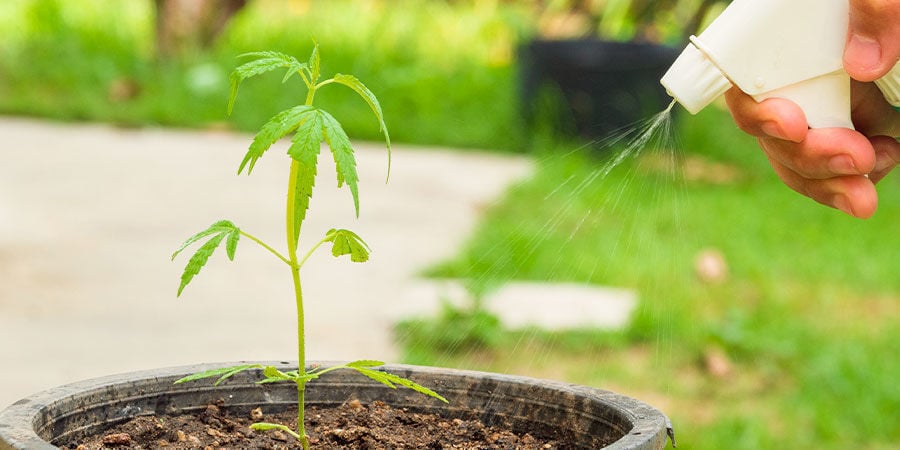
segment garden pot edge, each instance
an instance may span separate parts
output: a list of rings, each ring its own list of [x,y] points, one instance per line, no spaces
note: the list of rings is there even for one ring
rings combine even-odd
[[[626,449],[645,450],[664,448],[667,438],[675,441],[670,421],[663,413],[651,406],[632,398],[606,390],[557,381],[488,372],[397,364],[386,364],[379,369],[403,376],[451,376],[476,379],[482,382],[522,384],[527,384],[555,390],[562,394],[570,394],[603,403],[625,417],[632,427],[625,436],[605,448],[612,450]],[[48,450],[57,448],[39,436],[35,431],[51,405],[81,393],[106,390],[112,387],[141,380],[170,383],[187,375],[212,369],[248,363],[211,363],[181,366],[124,373],[85,380],[52,388],[21,399],[0,412],[0,450],[16,450],[27,449]],[[281,370],[290,370],[297,367],[295,363],[269,361],[258,364],[275,366]],[[328,367],[340,362],[309,362],[310,367],[320,365]],[[315,382],[309,385],[315,387]]]

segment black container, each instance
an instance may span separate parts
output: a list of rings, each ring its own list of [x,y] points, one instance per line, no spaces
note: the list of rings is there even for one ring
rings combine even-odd
[[[680,53],[679,49],[648,43],[614,42],[595,39],[572,40],[535,40],[520,48],[519,55],[522,109],[526,122],[533,126],[538,119],[550,120],[557,132],[590,140],[605,137],[616,131],[661,111],[672,101],[659,81]],[[560,105],[549,105],[542,94],[549,92],[562,101]]]
[[[450,401],[446,404],[408,389],[391,389],[350,370],[334,371],[307,385],[307,405],[336,406],[355,398],[364,403],[380,400],[394,407],[420,412],[432,412],[447,417],[478,417],[486,424],[509,424],[514,430],[555,434],[571,443],[571,448],[598,449],[598,442],[616,441],[605,448],[615,450],[659,450],[665,447],[670,430],[667,418],[659,411],[634,399],[603,390],[550,381],[486,373],[389,364],[382,369],[434,389]],[[52,389],[21,400],[0,413],[0,450],[47,450],[55,448],[53,444],[67,439],[102,433],[105,428],[140,415],[195,412],[205,409],[208,404],[221,400],[226,408],[241,411],[263,405],[267,411],[285,410],[296,404],[296,388],[293,383],[255,384],[262,378],[258,371],[242,372],[216,387],[209,379],[175,385],[173,381],[190,374],[228,365],[218,364],[163,369],[96,379]],[[287,363],[267,363],[285,370],[291,370]]]

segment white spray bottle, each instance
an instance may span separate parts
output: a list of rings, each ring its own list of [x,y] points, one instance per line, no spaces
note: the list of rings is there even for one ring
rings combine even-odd
[[[694,115],[734,85],[759,102],[769,98],[783,98],[796,102],[804,112],[811,128],[843,127],[853,129],[850,114],[850,79],[843,68],[842,59],[849,22],[849,0],[734,0],[700,36],[692,36],[689,44],[660,81],[668,93]],[[900,62],[887,75],[876,81],[884,96],[895,108],[900,107]]]

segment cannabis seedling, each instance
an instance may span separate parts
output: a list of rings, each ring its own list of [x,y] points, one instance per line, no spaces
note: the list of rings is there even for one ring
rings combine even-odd
[[[320,62],[318,46],[314,47],[308,62],[302,63],[293,57],[277,52],[258,52],[241,55],[253,59],[235,69],[231,76],[231,90],[227,111],[231,113],[240,83],[246,78],[285,68],[284,83],[296,73],[308,87],[305,103],[275,114],[257,133],[238,169],[238,175],[246,169],[249,174],[262,154],[283,136],[294,133],[288,152],[291,159],[286,208],[286,255],[227,220],[221,220],[186,240],[172,255],[172,260],[190,245],[206,239],[186,264],[178,290],[179,296],[206,263],[214,251],[224,240],[228,259],[233,260],[238,242],[243,237],[254,241],[289,267],[293,282],[297,315],[298,371],[283,372],[274,367],[254,364],[223,368],[199,373],[180,379],[179,383],[218,376],[216,384],[244,370],[262,369],[264,383],[287,381],[296,383],[298,398],[298,414],[296,431],[280,424],[258,423],[251,427],[258,430],[280,429],[297,438],[307,450],[309,445],[304,423],[304,392],[307,383],[329,372],[340,369],[351,369],[392,388],[403,386],[446,402],[440,395],[407,379],[375,369],[385,363],[372,360],[361,360],[330,367],[306,370],[305,353],[304,313],[300,270],[312,254],[323,244],[331,243],[334,257],[349,255],[352,262],[364,262],[368,260],[370,248],[357,234],[345,229],[333,229],[309,249],[302,258],[298,258],[299,239],[314,185],[318,158],[323,141],[329,146],[336,165],[338,187],[347,186],[352,194],[355,212],[359,216],[358,179],[354,151],[348,137],[337,120],[329,113],[312,105],[316,92],[326,85],[335,84],[346,86],[354,91],[368,104],[375,116],[386,143],[388,155],[388,174],[390,165],[390,140],[379,102],[372,92],[354,76],[339,74],[320,82]]]

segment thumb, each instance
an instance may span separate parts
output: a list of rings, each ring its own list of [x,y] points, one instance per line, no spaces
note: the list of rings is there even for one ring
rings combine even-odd
[[[874,81],[887,73],[900,59],[900,0],[850,0],[850,23],[847,41],[843,59],[845,69],[852,78],[862,82]]]

